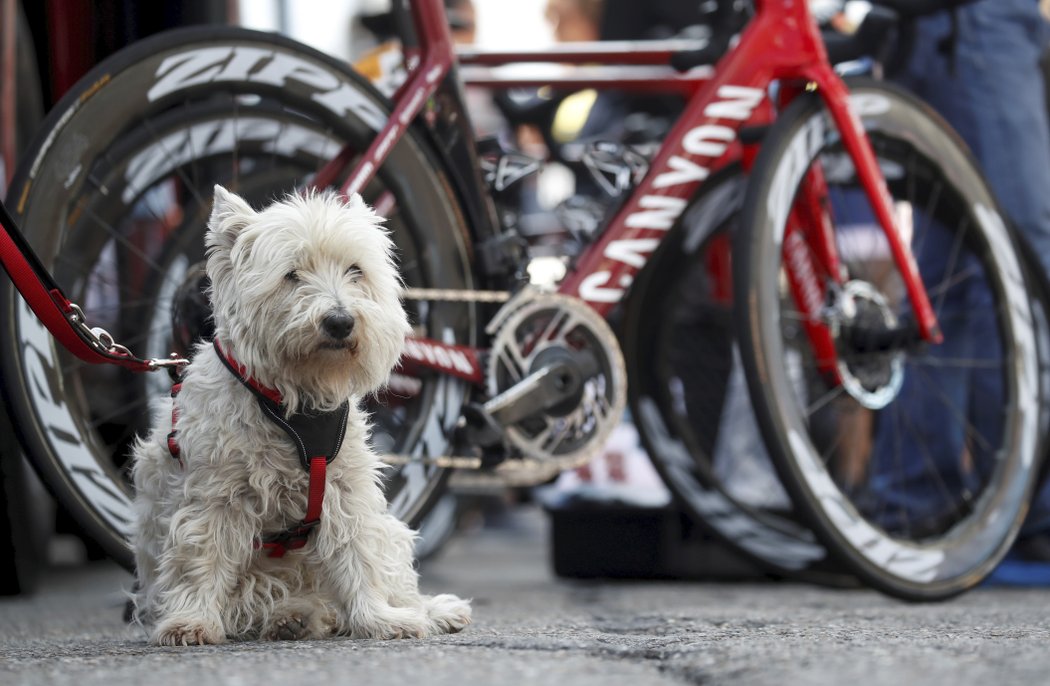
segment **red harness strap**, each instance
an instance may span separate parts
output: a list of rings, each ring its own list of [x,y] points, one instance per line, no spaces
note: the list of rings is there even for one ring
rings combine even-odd
[[[320,521],[323,508],[327,464],[335,457],[341,446],[349,411],[349,402],[345,403],[335,412],[316,414],[303,413],[292,416],[286,415],[279,391],[265,386],[247,374],[247,370],[216,340],[213,345],[216,353],[227,368],[256,398],[265,416],[276,424],[289,435],[298,450],[301,461],[309,474],[308,497],[305,516],[300,523],[280,532],[263,536],[255,542],[255,548],[266,550],[269,557],[282,558],[288,551],[302,548],[308,540],[310,534]],[[168,450],[182,464],[181,453],[176,436],[177,409],[173,402],[172,417],[172,430],[167,437]],[[172,399],[176,397],[181,389],[181,383],[176,383],[172,390]]]
[[[287,551],[302,548],[306,543],[313,528],[319,523],[323,507],[327,459],[322,456],[310,459],[308,495],[306,514],[301,523],[278,533],[265,536],[255,542],[254,548],[266,550],[269,557],[281,558]],[[172,429],[167,436],[167,445],[171,456],[179,462],[180,467],[184,466],[176,434],[176,425],[178,418],[177,408],[173,402],[172,413]],[[176,398],[181,388],[181,382],[172,386],[171,397]]]
[[[324,496],[325,476],[327,461],[325,457],[315,457],[310,460],[310,473],[309,490],[306,515],[300,524],[279,533],[268,535],[257,541],[255,547],[266,550],[269,557],[278,558],[282,557],[290,550],[295,550],[304,547],[311,532],[320,521]]]
[[[178,413],[177,406],[174,401],[181,389],[182,383],[175,383],[172,388],[171,393],[171,398],[173,399],[171,415],[171,422],[172,428],[167,437],[167,446],[172,458],[176,459],[179,463],[181,468],[184,466],[181,456],[181,451],[178,445],[176,437],[176,426],[178,418]]]

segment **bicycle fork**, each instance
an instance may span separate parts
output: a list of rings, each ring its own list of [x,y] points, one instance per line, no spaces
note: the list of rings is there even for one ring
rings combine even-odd
[[[886,239],[894,263],[899,271],[914,318],[898,327],[875,331],[852,326],[849,320],[849,273],[840,258],[834,232],[834,210],[829,200],[827,180],[818,160],[811,164],[791,208],[782,242],[785,276],[818,368],[835,386],[844,382],[835,340],[860,341],[870,350],[884,352],[920,342],[938,344],[943,337],[910,247],[898,223],[894,206],[871,144],[864,131],[859,118],[850,107],[848,91],[833,70],[817,68],[809,75],[840,135],[875,219]]]

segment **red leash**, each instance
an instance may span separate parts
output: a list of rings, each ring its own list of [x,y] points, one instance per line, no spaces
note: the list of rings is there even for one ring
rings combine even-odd
[[[104,330],[89,326],[80,308],[66,297],[43,266],[5,207],[0,202],[0,262],[33,312],[61,345],[78,358],[93,364],[115,364],[137,371],[154,371],[166,367],[179,367],[187,362],[174,356],[170,359],[144,359],[137,357],[126,348],[120,345]]]

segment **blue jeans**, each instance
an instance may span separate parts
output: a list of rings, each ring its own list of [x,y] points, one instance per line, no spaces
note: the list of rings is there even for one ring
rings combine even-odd
[[[951,14],[942,12],[918,21],[913,54],[897,81],[930,104],[951,124],[972,150],[1002,208],[1019,229],[1046,272],[1050,276],[1050,128],[1039,61],[1046,45],[1048,26],[1039,13],[1037,0],[980,0],[957,10],[954,49],[942,49],[952,30]],[[963,444],[959,418],[925,395],[921,378],[910,370],[897,405],[901,405],[901,419],[922,418],[923,423],[944,433],[937,455],[913,455],[903,473],[919,477],[923,460],[940,460],[942,474],[955,474],[943,461],[958,461]],[[914,513],[934,508],[939,496],[930,482],[917,477],[912,484],[887,475],[897,468],[885,462],[894,433],[880,426],[873,462],[872,488]],[[997,410],[1001,397],[993,377],[987,374],[956,375],[942,380],[955,398],[968,403],[968,423],[979,433],[996,440]],[[1050,484],[1036,497],[1025,531],[1032,532],[1050,529]],[[948,310],[978,306],[982,296],[976,289],[955,289],[943,306]],[[977,470],[959,474],[959,482],[951,487],[963,487],[967,480],[979,480],[980,454],[972,457]],[[976,351],[945,350],[937,353],[949,356]],[[933,257],[940,246],[935,243],[924,248]],[[988,339],[958,334],[971,341]],[[944,331],[949,342],[951,330]]]
[[[990,288],[980,260],[957,245],[958,232],[918,213],[913,217],[916,233],[912,246],[925,287],[930,295],[945,342],[928,348],[925,354],[906,358],[903,384],[895,401],[879,412],[866,487],[873,498],[867,513],[889,530],[914,534],[926,524],[935,529],[957,517],[964,493],[979,495],[996,459],[996,448],[1003,443],[1005,392],[1001,365],[1002,339],[996,325]],[[945,284],[953,285],[940,296]]]

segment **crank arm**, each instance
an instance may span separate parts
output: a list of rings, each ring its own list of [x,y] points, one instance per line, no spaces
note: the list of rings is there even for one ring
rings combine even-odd
[[[550,367],[545,367],[529,375],[497,396],[486,402],[483,406],[484,411],[500,425],[508,426],[528,417],[563,399],[565,395],[559,392],[559,385],[564,386],[566,375]]]
[[[599,371],[597,363],[592,356],[578,354],[565,359],[557,359],[530,374],[483,405],[483,410],[500,425],[506,427],[544,411],[557,415],[562,415],[574,408],[579,399],[584,382]]]

